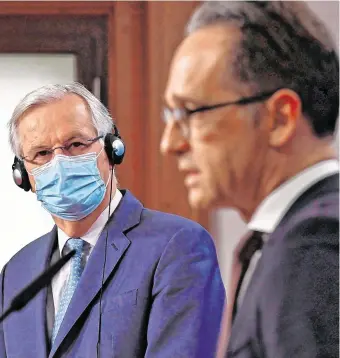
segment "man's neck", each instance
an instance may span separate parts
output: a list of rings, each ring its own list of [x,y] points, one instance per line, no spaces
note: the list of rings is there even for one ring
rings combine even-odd
[[[337,158],[334,148],[330,147],[322,148],[318,151],[314,151],[307,155],[301,154],[294,157],[288,157],[284,160],[278,161],[273,161],[273,166],[268,170],[266,170],[267,175],[263,176],[262,184],[256,190],[256,195],[252,196],[255,200],[248,205],[247,209],[241,211],[241,215],[246,222],[249,222],[254,213],[263,200],[284,183],[304,170],[314,165],[323,161]]]

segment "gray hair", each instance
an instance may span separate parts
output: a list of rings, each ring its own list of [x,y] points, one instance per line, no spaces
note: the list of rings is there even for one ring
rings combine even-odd
[[[47,85],[42,87],[27,94],[16,107],[8,124],[9,132],[9,140],[12,150],[16,156],[20,157],[21,146],[17,131],[18,125],[20,120],[27,111],[32,108],[40,105],[50,103],[61,99],[68,94],[75,94],[81,97],[86,103],[91,113],[91,117],[93,125],[96,130],[98,135],[104,135],[107,133],[111,133],[113,128],[113,120],[105,106],[89,91],[82,85],[76,82],[64,85],[59,84]]]
[[[205,27],[215,25],[233,25],[238,27],[242,34],[242,40],[233,60],[233,71],[237,79],[256,91],[269,91],[285,87],[293,90],[301,97],[303,112],[317,135],[321,137],[334,133],[339,109],[339,61],[335,45],[330,35],[324,26],[310,8],[302,1],[207,1],[197,9],[188,23],[186,30],[186,35]]]

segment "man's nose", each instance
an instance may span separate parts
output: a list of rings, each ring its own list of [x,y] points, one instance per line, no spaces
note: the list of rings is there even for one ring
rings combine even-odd
[[[185,137],[184,137],[175,121],[169,121],[166,125],[163,133],[160,145],[160,150],[163,155],[177,155],[186,152],[189,148],[189,143]]]
[[[56,155],[61,154],[65,154],[64,152],[64,148],[62,147],[58,147],[54,149],[53,152],[53,157]]]

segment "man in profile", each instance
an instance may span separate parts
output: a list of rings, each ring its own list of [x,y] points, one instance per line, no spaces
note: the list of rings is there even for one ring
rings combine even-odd
[[[213,358],[218,335],[225,294],[211,237],[201,226],[184,218],[147,209],[128,191],[118,189],[114,167],[122,162],[124,155],[124,145],[108,111],[92,94],[78,83],[67,85],[49,85],[36,90],[26,96],[17,106],[9,123],[10,141],[15,157],[13,174],[19,187],[27,191],[32,190],[56,223],[52,231],[27,245],[10,260],[0,275],[0,314],[8,307],[14,296],[52,263],[72,250],[77,252],[55,277],[50,286],[43,290],[20,311],[12,314],[0,326],[0,357],[34,358],[43,357],[126,358],[151,357]]]
[[[241,239],[235,251],[230,287],[227,287],[228,307],[225,314],[218,357],[236,357],[297,358],[338,357],[339,235],[339,168],[333,143],[339,107],[339,63],[334,44],[325,27],[303,1],[225,1],[221,2],[207,2],[198,8],[188,23],[186,36],[175,53],[165,93],[166,107],[164,111],[165,128],[161,144],[163,154],[177,157],[179,171],[184,172],[190,206],[197,208],[227,207],[237,209],[248,225],[249,234]]]

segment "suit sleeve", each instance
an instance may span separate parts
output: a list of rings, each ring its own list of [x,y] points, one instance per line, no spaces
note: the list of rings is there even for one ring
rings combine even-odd
[[[289,233],[286,238],[288,247],[287,251],[284,255],[280,267],[280,272],[275,273],[275,283],[272,281],[272,289],[279,293],[276,302],[265,302],[265,307],[262,307],[263,320],[262,327],[265,355],[269,358],[331,358],[339,357],[339,251],[339,220],[328,218],[315,218],[306,220]]]
[[[4,338],[3,325],[4,324],[0,323],[0,357],[2,358],[6,358],[6,352]],[[5,266],[0,274],[0,315],[2,315],[3,311],[3,300],[4,288],[3,284],[4,278]]]
[[[214,246],[212,239],[202,227],[190,229],[182,229],[170,240],[161,257],[155,273],[153,289],[153,303],[151,309],[147,335],[148,344],[145,358],[207,358],[214,357],[225,295]]]

